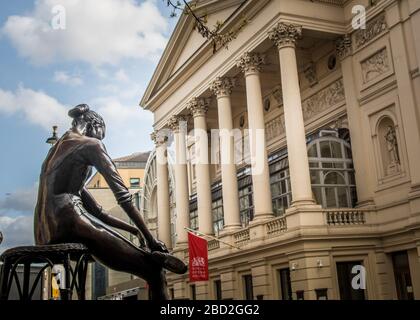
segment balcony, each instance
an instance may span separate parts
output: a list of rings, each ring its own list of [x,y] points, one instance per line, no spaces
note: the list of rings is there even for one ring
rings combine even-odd
[[[322,234],[326,237],[333,234],[351,235],[376,232],[377,220],[376,211],[372,210],[349,208],[323,209],[319,207],[300,209],[295,208],[287,211],[286,215],[279,217],[275,217],[269,220],[258,222],[251,222],[249,226],[240,230],[228,232],[221,232],[218,238],[220,241],[214,239],[208,241],[208,249],[210,258],[223,257],[227,254],[234,254],[239,253],[243,250],[253,249],[268,244],[281,243],[299,236],[306,235],[310,236],[312,232],[318,236]],[[180,257],[188,258],[188,248],[184,248]]]

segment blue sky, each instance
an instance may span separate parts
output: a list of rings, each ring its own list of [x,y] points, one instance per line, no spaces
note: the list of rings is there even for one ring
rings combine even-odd
[[[40,168],[49,147],[45,142],[53,125],[58,125],[60,136],[70,127],[70,120],[66,115],[67,110],[80,103],[87,103],[104,117],[107,124],[107,136],[104,142],[111,156],[117,157],[154,148],[149,136],[152,130],[152,114],[141,109],[138,104],[177,20],[170,17],[170,11],[163,0],[33,0],[0,1],[0,144],[1,148],[0,165],[0,230],[6,236],[0,251],[12,246],[32,243],[32,217]],[[65,24],[58,25],[63,28],[52,28],[58,16],[54,10],[64,8]]]

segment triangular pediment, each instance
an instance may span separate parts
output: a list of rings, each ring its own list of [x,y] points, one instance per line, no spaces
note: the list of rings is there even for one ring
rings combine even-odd
[[[191,59],[192,56],[206,43],[206,39],[201,36],[194,27],[195,21],[191,15],[182,15],[180,18],[159,62],[141,103],[141,105],[157,92],[179,69],[185,67]],[[226,21],[230,16],[236,12],[243,2],[243,0],[204,0],[198,2],[194,10],[198,16],[206,16],[207,22],[207,26],[212,30],[217,21]]]

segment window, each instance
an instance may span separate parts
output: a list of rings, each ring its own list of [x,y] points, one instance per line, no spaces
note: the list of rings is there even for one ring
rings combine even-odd
[[[411,276],[410,272],[408,256],[406,251],[401,252],[397,252],[392,254],[392,258],[396,288],[397,292],[398,300],[414,300],[413,288]]]
[[[252,185],[246,187],[239,190],[239,195],[240,217],[243,228],[244,227],[248,226],[249,222],[253,219],[253,200]]]
[[[253,300],[254,295],[253,292],[253,286],[252,275],[244,275],[243,278],[245,298],[247,300]]]
[[[334,131],[321,131],[318,138],[309,143],[308,148],[308,154],[310,170],[310,175],[314,196],[318,204],[320,204],[325,208],[350,207],[354,207],[357,200],[353,164],[350,144],[344,140],[338,137],[338,133]]]
[[[140,178],[130,178],[130,187],[133,188],[139,188],[140,186]]]
[[[170,288],[170,294],[171,300],[174,300],[175,299],[174,288]]]
[[[298,291],[296,291],[297,300],[304,300],[304,291],[302,290]]]
[[[190,210],[190,228],[194,230],[198,230],[198,210],[196,209],[194,210]]]
[[[218,300],[222,300],[222,293],[221,280],[215,280],[214,283],[215,299]]]
[[[212,202],[212,206],[213,224],[213,229],[215,233],[215,235],[219,235],[220,230],[222,230],[224,225],[223,206],[223,199],[221,198]]]
[[[290,276],[290,269],[288,268],[283,268],[285,269],[281,269],[277,272],[279,272],[280,283],[281,293],[282,300],[293,300],[292,295],[291,283]]]
[[[328,300],[328,293],[327,295],[328,289],[324,288],[320,289],[315,289],[316,295],[317,300]]]
[[[194,284],[192,285],[190,285],[191,294],[191,298],[192,300],[196,300],[196,285]]]
[[[337,262],[337,279],[338,277],[340,296],[341,300],[365,300],[365,294],[363,289],[354,289],[352,286],[353,277],[357,274],[353,274],[352,271],[353,267],[357,265],[362,265],[362,261],[350,261],[348,262]]]
[[[141,193],[137,192],[133,194],[133,201],[136,208],[140,210],[140,194]]]
[[[106,267],[101,264],[97,262],[92,263],[92,298],[94,299],[98,299],[98,298],[106,295],[106,289],[108,285],[108,271]]]
[[[275,216],[279,216],[283,215],[286,209],[290,206],[291,202],[291,189],[289,172],[288,165],[288,159],[286,155],[271,162],[269,167],[270,173],[270,181],[271,187],[273,208],[273,212]]]

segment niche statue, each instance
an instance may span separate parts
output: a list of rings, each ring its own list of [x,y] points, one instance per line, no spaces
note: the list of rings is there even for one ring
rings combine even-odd
[[[75,242],[86,245],[94,258],[112,269],[133,274],[147,281],[151,290],[152,299],[159,300],[168,300],[165,273],[164,269],[180,274],[187,272],[187,266],[180,260],[170,254],[164,243],[154,238],[148,229],[139,212],[133,204],[131,195],[123,182],[102,141],[105,136],[105,123],[101,116],[89,109],[89,105],[81,104],[70,110],[68,114],[73,120],[71,129],[64,134],[50,150],[43,164],[40,179],[37,205],[35,210],[34,227],[36,244],[41,245]],[[106,213],[86,189],[85,184],[92,172],[93,166],[104,177],[119,204],[136,226],[131,225]],[[143,244],[138,247],[118,233],[112,227],[126,231],[138,237]]]

